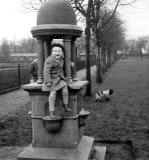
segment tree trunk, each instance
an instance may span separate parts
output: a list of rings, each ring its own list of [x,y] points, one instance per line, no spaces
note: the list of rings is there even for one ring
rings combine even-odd
[[[86,47],[85,46],[86,50],[86,80],[90,81],[89,82],[89,83],[86,88],[86,96],[90,96],[91,94],[91,78],[90,63],[90,29],[87,24],[86,31],[85,45]]]
[[[86,80],[90,81],[89,82],[89,83],[86,88],[86,92],[85,94],[86,96],[90,96],[92,94],[91,83],[91,78],[90,63],[90,24],[91,26],[90,21],[90,14],[91,10],[92,0],[88,0],[88,7],[87,11],[86,24],[85,34],[86,34],[85,42],[86,54]]]
[[[108,46],[107,57],[107,68],[110,68],[111,66],[111,52]]]
[[[102,69],[102,73],[105,74],[106,70],[106,60],[105,49],[103,47],[102,54],[102,65],[103,63]]]
[[[105,64],[105,72],[107,72],[107,51],[105,51],[105,60],[104,58],[105,62],[104,60]]]
[[[97,72],[96,77],[96,82],[98,83],[102,83],[103,82],[102,78],[102,74],[101,63],[101,48],[99,44],[98,48],[98,52],[96,62],[96,68]]]
[[[111,53],[109,51],[108,56],[108,68],[112,67],[111,66]]]

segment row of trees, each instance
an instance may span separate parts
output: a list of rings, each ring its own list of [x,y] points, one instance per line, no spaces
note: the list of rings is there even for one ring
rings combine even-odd
[[[117,12],[116,11],[119,6],[123,5],[127,5],[132,3],[135,1],[128,0],[130,1],[117,0],[111,1],[113,0],[88,0],[88,4],[84,4],[87,2],[83,0],[68,0],[81,15],[85,18],[86,22],[86,27],[85,32],[86,38],[85,42],[86,46],[86,61],[87,75],[86,79],[90,82],[87,88],[87,92],[86,93],[87,95],[91,95],[91,85],[90,64],[90,53],[89,55],[90,49],[90,45],[91,37],[95,43],[96,46],[98,51],[97,54],[97,59],[96,63],[97,69],[96,81],[98,82],[102,82],[102,70],[106,71],[108,66],[109,67],[110,67],[111,55],[116,53],[121,47],[124,41],[124,29],[122,25],[122,22],[118,16]],[[113,8],[109,9],[108,5],[109,6],[113,6]],[[105,63],[106,58],[108,59],[108,63]],[[104,65],[102,65],[102,62],[104,62]]]

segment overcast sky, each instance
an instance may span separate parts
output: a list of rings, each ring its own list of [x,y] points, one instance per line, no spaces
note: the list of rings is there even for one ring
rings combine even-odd
[[[149,36],[149,0],[137,0],[137,2],[132,5],[132,6],[120,8],[119,10],[121,14],[121,18],[124,22],[126,28],[126,32],[127,38],[136,38],[142,36]]]
[[[3,38],[10,40],[18,40],[23,38],[27,38],[32,36],[30,32],[31,28],[32,27],[36,25],[36,15],[35,13],[31,13],[23,12],[22,9],[21,4],[21,0],[0,0],[0,40],[5,39]]]
[[[0,41],[3,39],[14,40],[16,41],[23,38],[28,38],[32,37],[31,32],[30,34],[31,27],[36,26],[36,18],[37,14],[35,13],[28,13],[22,12],[21,4],[21,0],[0,0]],[[149,36],[149,0],[138,0],[136,4],[130,7],[127,7],[119,9],[121,16],[122,19],[126,28],[126,32],[127,38],[136,38],[144,35]]]

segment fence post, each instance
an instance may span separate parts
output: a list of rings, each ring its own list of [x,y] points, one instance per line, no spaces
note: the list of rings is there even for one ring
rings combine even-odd
[[[20,77],[21,79],[20,74],[20,63],[18,63],[18,84],[20,89],[21,85],[21,80]]]

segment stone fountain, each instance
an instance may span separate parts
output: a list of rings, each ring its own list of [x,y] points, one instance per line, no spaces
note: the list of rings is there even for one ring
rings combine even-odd
[[[94,139],[92,137],[84,136],[83,131],[89,112],[81,108],[81,102],[82,96],[81,92],[84,87],[88,84],[88,81],[78,81],[76,75],[76,49],[75,44],[76,38],[80,37],[82,32],[81,28],[77,26],[76,17],[75,13],[73,9],[69,3],[64,0],[49,0],[39,9],[37,17],[37,25],[31,29],[32,36],[37,39],[38,49],[38,78],[37,82],[24,85],[21,87],[26,91],[28,91],[32,102],[32,110],[30,113],[32,120],[32,141],[31,145],[18,156],[18,160],[26,160],[24,159],[33,160],[86,160],[90,159],[93,146]],[[69,91],[69,107],[71,108],[71,112],[65,112],[61,106],[62,104],[61,94],[58,93],[56,101],[56,113],[54,113],[60,117],[59,119],[47,119],[48,113],[48,98],[49,92],[42,91],[42,83],[44,82],[43,73],[44,60],[48,57],[49,51],[51,45],[55,39],[62,40],[65,51],[65,75],[68,81]],[[73,70],[71,65],[72,61],[74,64]]]

